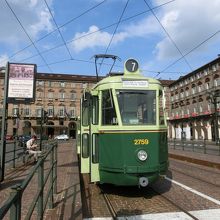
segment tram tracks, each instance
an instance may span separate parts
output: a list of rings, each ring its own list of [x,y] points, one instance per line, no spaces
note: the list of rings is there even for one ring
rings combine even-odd
[[[113,218],[113,220],[117,219],[117,214],[108,196],[108,195],[101,190],[100,191],[104,199],[110,213],[112,218]]]
[[[202,179],[204,178],[197,177],[191,174],[188,174],[184,172],[179,170],[180,169],[170,168],[170,170],[181,174],[185,176],[186,176],[190,177],[199,181],[203,181],[201,182],[211,185],[215,187],[220,187],[220,185],[218,184],[213,183],[209,181]]]
[[[166,196],[165,196],[158,192],[154,189],[151,187],[150,187],[154,192],[159,194],[162,198],[166,200],[182,212],[189,216],[190,217],[195,220],[199,220],[198,218],[193,215],[188,211],[179,205],[175,203],[177,202],[175,201],[173,201]]]
[[[176,204],[176,202],[161,194],[155,190],[151,187],[147,188],[151,190],[155,193],[155,194],[164,200],[166,200],[167,204],[172,204],[172,206],[175,206],[179,213],[180,212],[181,212],[188,216],[192,219],[196,220],[200,220],[198,218],[182,207],[180,205]],[[106,203],[112,218],[113,219],[115,220],[116,219],[119,217],[123,217],[117,214],[116,209],[112,203],[111,198],[109,198],[108,194],[101,190],[101,192]],[[126,219],[132,218],[132,214],[131,216],[127,215],[128,216],[124,215],[126,216],[122,216]],[[139,198],[141,199],[140,201],[141,203],[141,200],[145,200],[148,198],[144,197]],[[156,214],[154,215],[158,214],[156,212],[152,214]],[[147,213],[145,215],[149,214],[151,213]]]
[[[195,194],[175,185],[171,188],[163,189],[164,184],[170,185],[167,180],[158,183],[158,185],[153,184],[145,188],[131,187],[121,187],[108,184],[99,185],[89,183],[89,178],[85,184],[86,188],[86,206],[89,211],[84,218],[102,217],[103,218],[117,219],[123,217],[126,219],[131,219],[135,216],[142,216],[142,219],[150,217],[148,216],[154,216],[151,219],[157,218],[158,215],[164,215],[163,219],[170,215],[177,216],[185,217],[185,219],[192,219],[196,220],[200,219],[198,216],[197,212],[209,210],[209,206],[212,209],[217,209],[217,205],[214,205],[207,201],[203,198],[200,198]]]

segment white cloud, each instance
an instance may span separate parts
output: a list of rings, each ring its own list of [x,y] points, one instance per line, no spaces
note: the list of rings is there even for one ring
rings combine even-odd
[[[97,26],[93,25],[92,27],[91,25],[88,31],[89,32],[76,33],[73,39],[73,41],[71,45],[74,50],[74,51],[79,52],[87,48],[92,48],[101,46],[106,47],[109,43],[111,39],[112,35],[107,32],[105,32],[99,31],[99,28]],[[112,43],[113,45],[119,42],[124,40],[127,34],[122,32],[120,33],[116,33],[113,39]],[[84,36],[87,35],[89,36]]]
[[[37,37],[40,32],[47,32],[51,31],[53,26],[51,21],[52,19],[46,6],[44,2],[40,0],[8,0],[9,5],[13,10],[20,21],[25,28],[29,35],[34,39]],[[0,1],[0,8],[2,9],[0,15],[0,25],[2,30],[0,37],[0,42],[3,42],[13,44],[24,41],[27,38],[24,33],[20,25],[11,11],[7,5],[4,1]],[[48,1],[48,4],[51,4],[51,1]]]
[[[187,1],[183,0],[179,0],[169,4],[163,8],[163,11],[160,11],[160,18],[161,22],[180,50],[184,54],[186,53],[196,46],[201,42],[206,39],[214,33],[219,30],[220,16],[219,12],[220,4],[220,0],[214,0],[209,3],[205,0],[195,0]],[[168,37],[164,33],[164,37],[156,46],[157,59],[161,60],[169,58],[180,57],[180,55],[178,51]],[[220,39],[218,35],[218,38],[213,39],[207,42],[204,46],[207,47],[211,44]],[[161,0],[157,0],[157,4],[161,4]],[[197,53],[200,50],[196,50]],[[202,48],[199,49],[202,50]]]
[[[125,30],[128,34],[127,36],[131,38],[134,37],[147,37],[151,34],[154,34],[158,32],[159,31],[158,27],[159,28],[158,24],[153,16],[149,16],[135,23],[133,23],[129,25],[125,28]]]
[[[100,47],[101,46],[106,47],[109,43],[113,34],[103,31],[99,31],[99,29],[97,26],[93,25],[94,26],[90,26],[88,31],[86,32],[76,33],[73,39],[72,46],[73,47],[74,51],[79,52],[88,48],[93,48],[98,46]],[[124,30],[122,26],[122,31],[116,33],[114,36],[111,46],[113,46],[120,42],[121,42],[129,38],[140,37],[148,37],[149,34],[156,33],[158,32],[158,26],[153,18],[154,17],[147,17],[135,23],[132,23],[124,28]]]

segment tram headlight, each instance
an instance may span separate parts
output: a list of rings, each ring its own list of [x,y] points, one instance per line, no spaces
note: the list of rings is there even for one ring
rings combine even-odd
[[[147,151],[141,150],[139,152],[138,150],[137,156],[140,161],[145,161],[146,160],[148,156],[146,152]]]

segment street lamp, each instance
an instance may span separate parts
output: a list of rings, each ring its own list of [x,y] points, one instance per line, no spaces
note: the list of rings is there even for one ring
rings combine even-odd
[[[210,102],[214,105],[214,111],[213,118],[214,122],[215,134],[215,140],[216,144],[219,144],[219,133],[218,118],[217,105],[219,102],[218,98],[220,97],[220,90],[218,89],[216,90],[215,90],[211,92],[209,92],[209,98]]]

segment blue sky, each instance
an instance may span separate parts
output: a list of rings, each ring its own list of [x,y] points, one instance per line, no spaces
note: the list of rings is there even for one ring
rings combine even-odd
[[[164,79],[178,79],[181,75],[185,75],[216,58],[220,51],[220,0],[193,0],[189,1],[181,0],[79,0],[1,0],[0,5],[1,12],[0,17],[1,32],[0,39],[0,66],[4,66],[6,62],[33,63],[37,64],[38,72],[89,75],[95,75],[94,55],[106,53],[116,55],[121,58],[121,62],[117,61],[113,71],[123,71],[123,63],[127,58],[136,58],[144,75]],[[110,59],[101,65],[100,74],[105,75],[109,67]]]

